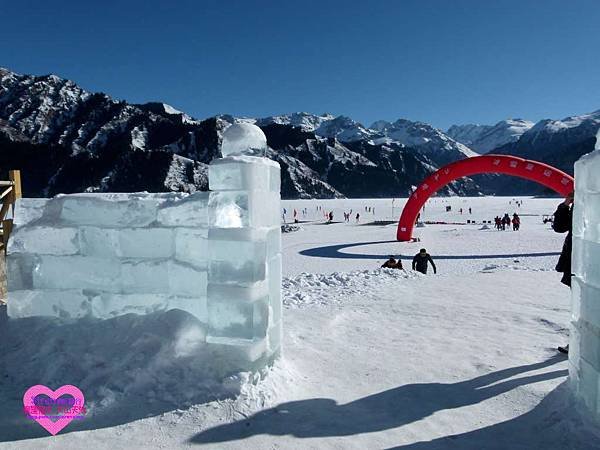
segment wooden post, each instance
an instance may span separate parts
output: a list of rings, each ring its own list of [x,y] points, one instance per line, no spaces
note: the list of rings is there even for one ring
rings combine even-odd
[[[9,173],[9,180],[13,182],[14,184],[13,190],[14,194],[13,199],[16,200],[23,197],[22,196],[21,179],[20,170],[10,170]]]
[[[11,207],[12,215],[14,218],[15,204],[16,200],[22,198],[21,178],[20,174],[20,170],[9,170],[9,180],[13,183],[13,187],[11,197]]]
[[[6,220],[2,220],[1,224],[2,226],[2,230],[1,241],[3,245],[2,251],[3,249],[4,253],[5,254],[6,254],[8,241],[12,228],[13,221],[10,219]]]

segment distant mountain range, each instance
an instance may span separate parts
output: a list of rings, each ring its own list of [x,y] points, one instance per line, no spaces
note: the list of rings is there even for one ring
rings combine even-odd
[[[207,190],[207,164],[219,156],[222,132],[230,124],[237,121],[253,122],[262,128],[268,138],[268,156],[282,165],[282,194],[283,198],[407,196],[425,176],[446,163],[490,151],[513,154],[548,162],[572,173],[573,162],[582,154],[592,150],[600,123],[600,112],[558,120],[545,120],[535,124],[521,119],[507,120],[494,125],[457,125],[444,132],[425,123],[401,119],[394,122],[378,121],[367,127],[348,117],[299,113],[257,119],[218,116],[200,121],[163,103],[131,104],[113,99],[102,93],[89,93],[72,82],[53,75],[41,76],[22,75],[0,68],[0,169],[18,168],[22,170],[24,193],[28,196],[50,196],[59,193],[85,192],[178,191]],[[531,194],[541,192],[540,188],[527,183],[501,183],[498,176],[481,176],[458,180],[444,188],[442,195]]]

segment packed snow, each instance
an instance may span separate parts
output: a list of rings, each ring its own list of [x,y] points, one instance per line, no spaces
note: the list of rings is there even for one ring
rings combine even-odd
[[[290,232],[283,234],[283,358],[261,374],[239,373],[220,380],[206,372],[197,342],[201,340],[194,317],[178,310],[141,316],[129,315],[107,320],[85,319],[78,321],[38,318],[10,320],[0,327],[0,360],[6,363],[0,389],[4,404],[0,426],[0,448],[38,448],[51,445],[62,448],[224,448],[255,449],[352,448],[503,449],[507,448],[582,449],[600,448],[600,430],[574,402],[566,383],[567,360],[554,350],[568,341],[569,292],[554,269],[564,237],[543,223],[544,215],[553,214],[560,198],[431,198],[419,219],[426,225],[415,229],[416,243],[394,242],[396,223],[406,199],[306,200],[282,202]],[[89,410],[85,419],[72,423],[57,436],[50,436],[39,425],[23,418],[21,399],[25,388],[41,382],[55,388],[67,382],[82,387]],[[435,260],[439,273],[424,275],[411,271],[410,260],[424,246]],[[505,213],[521,215],[521,231],[498,231],[482,223]],[[401,256],[405,270],[379,268],[390,255]],[[342,213],[353,210],[347,223]],[[324,216],[333,211],[332,223]]]

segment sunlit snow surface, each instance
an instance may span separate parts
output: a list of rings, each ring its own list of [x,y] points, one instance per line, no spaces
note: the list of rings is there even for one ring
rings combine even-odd
[[[420,243],[395,243],[396,225],[364,225],[375,220],[398,220],[404,201],[379,200],[283,201],[289,223],[296,208],[301,230],[283,235],[284,357],[263,378],[242,374],[220,382],[201,373],[203,355],[198,353],[193,324],[183,315],[171,313],[170,317],[123,318],[133,331],[105,331],[116,324],[89,325],[89,339],[74,340],[70,337],[85,333],[85,328],[62,326],[63,342],[36,347],[54,338],[51,324],[33,319],[11,326],[9,335],[1,335],[0,359],[9,362],[0,393],[6,404],[0,422],[0,448],[36,448],[52,444],[78,449],[84,441],[89,448],[178,448],[182,447],[252,449],[273,448],[294,449],[317,448],[504,449],[508,448],[581,449],[600,448],[598,434],[588,420],[580,417],[566,390],[567,361],[554,350],[568,341],[569,292],[553,269],[564,238],[542,222],[542,214],[552,214],[561,199],[523,199],[523,207],[515,207],[513,198],[436,199],[427,204],[421,219],[458,222],[491,220],[498,214],[518,212],[522,219],[521,232],[482,230],[482,225],[428,225],[415,231]],[[24,428],[17,411],[23,393],[13,388],[17,380],[35,381],[35,370],[58,372],[67,366],[74,385],[85,379],[90,391],[84,393],[98,413],[50,438],[36,423]],[[401,255],[406,268],[419,247],[426,247],[436,261],[440,273],[435,276],[378,268],[389,254]],[[120,338],[119,358],[114,358],[100,345]],[[327,224],[322,213],[333,209],[335,223]],[[353,211],[350,224],[343,222],[343,212]],[[35,434],[43,439],[11,441]],[[88,346],[97,339],[99,346],[90,354]],[[365,212],[365,206],[375,207],[375,215]],[[452,205],[452,213],[445,213],[445,205]]]

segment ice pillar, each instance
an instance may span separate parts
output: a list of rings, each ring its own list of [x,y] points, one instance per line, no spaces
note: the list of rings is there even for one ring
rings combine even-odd
[[[573,256],[572,303],[571,332],[569,354],[569,376],[571,385],[575,394],[587,407],[595,418],[600,420],[600,151],[598,150],[581,158],[575,165],[575,200],[573,214]],[[595,148],[600,149],[599,141]]]
[[[279,213],[280,209],[280,165],[266,158],[236,154],[213,161],[209,167],[209,183],[210,188],[208,245],[209,249],[208,298],[208,327],[207,342],[228,347],[227,353],[235,353],[242,356],[241,367],[249,370],[264,365],[279,354],[281,337],[281,234]]]

